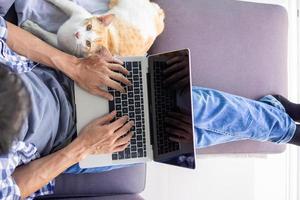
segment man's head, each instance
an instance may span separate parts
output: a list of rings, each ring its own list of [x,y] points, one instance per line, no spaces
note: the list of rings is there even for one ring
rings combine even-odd
[[[11,146],[13,141],[19,134],[25,117],[30,109],[30,102],[29,95],[21,79],[15,74],[8,71],[6,67],[0,64],[0,155],[8,152]]]

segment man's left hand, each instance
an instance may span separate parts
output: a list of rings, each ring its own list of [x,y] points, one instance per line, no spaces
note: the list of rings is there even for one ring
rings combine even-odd
[[[109,87],[117,90],[124,93],[125,91],[121,84],[129,85],[131,83],[124,77],[128,72],[122,65],[123,62],[113,57],[107,49],[103,48],[97,53],[87,58],[78,58],[76,57],[61,51],[47,44],[30,33],[8,22],[7,24],[9,35],[8,33],[7,43],[10,48],[19,54],[24,56],[31,60],[62,72],[72,79],[82,88],[95,95],[99,95],[110,100],[114,98],[107,92],[106,87]]]

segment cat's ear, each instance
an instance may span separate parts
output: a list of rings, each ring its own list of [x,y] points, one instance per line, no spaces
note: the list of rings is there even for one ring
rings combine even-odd
[[[110,25],[113,20],[114,20],[115,16],[114,14],[109,14],[105,15],[99,16],[97,18],[100,22],[106,26]]]

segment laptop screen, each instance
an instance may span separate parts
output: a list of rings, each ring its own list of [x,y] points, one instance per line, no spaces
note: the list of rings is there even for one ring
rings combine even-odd
[[[190,51],[187,49],[177,51],[149,56],[149,70],[150,74],[149,79],[150,85],[149,95],[150,99],[151,126],[152,142],[155,161],[176,166],[194,169],[195,167],[195,153],[193,127],[192,102],[191,89],[190,56]]]

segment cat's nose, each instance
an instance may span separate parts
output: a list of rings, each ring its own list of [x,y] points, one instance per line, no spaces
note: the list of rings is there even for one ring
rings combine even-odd
[[[79,32],[77,32],[74,34],[77,39],[79,39],[80,35]]]

